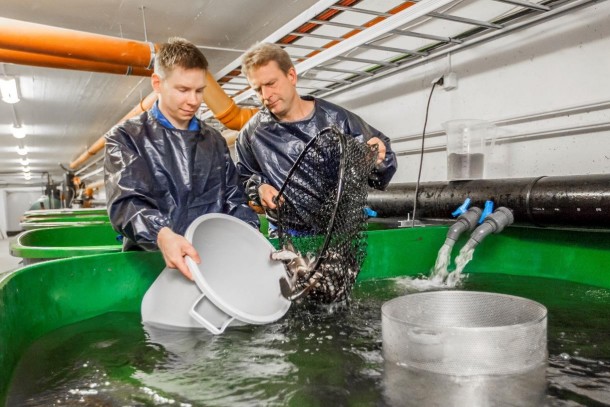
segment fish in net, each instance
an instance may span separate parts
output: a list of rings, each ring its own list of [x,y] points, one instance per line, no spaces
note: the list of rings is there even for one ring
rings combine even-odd
[[[364,209],[367,199],[368,177],[374,167],[378,149],[344,134],[333,127],[322,130],[306,145],[290,171],[276,198],[278,236],[281,249],[272,254],[272,259],[285,261],[287,276],[280,279],[281,292],[289,300],[305,299],[318,303],[335,303],[347,300],[366,255],[366,239],[367,219]]]

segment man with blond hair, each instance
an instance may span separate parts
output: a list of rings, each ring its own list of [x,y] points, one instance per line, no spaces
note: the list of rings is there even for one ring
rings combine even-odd
[[[237,168],[250,200],[262,205],[273,223],[271,214],[276,207],[274,200],[288,173],[306,144],[323,129],[332,126],[361,142],[377,146],[378,155],[376,165],[369,177],[368,182],[371,187],[382,189],[388,185],[396,170],[396,157],[390,146],[390,139],[368,124],[358,116],[341,107],[319,98],[299,95],[296,88],[297,80],[297,73],[289,55],[279,45],[268,43],[258,43],[248,50],[242,59],[242,70],[251,86],[263,104],[263,109],[255,115],[241,131],[236,144],[237,160]],[[321,195],[328,191],[314,191]]]
[[[184,39],[173,38],[161,45],[155,59],[154,73],[151,78],[152,86],[159,99],[150,110],[111,129],[106,136],[105,181],[109,216],[114,229],[124,235],[124,250],[160,250],[168,267],[177,269],[187,277],[193,279],[184,258],[187,254],[197,262],[201,261],[196,250],[183,236],[186,229],[197,217],[207,213],[223,213],[235,216],[258,228],[258,217],[248,206],[225,140],[219,133],[194,116],[202,102],[206,79],[207,60],[197,47]]]

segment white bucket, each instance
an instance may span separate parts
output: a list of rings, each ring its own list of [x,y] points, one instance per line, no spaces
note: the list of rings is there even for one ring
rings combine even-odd
[[[199,328],[204,327],[214,334],[221,334],[229,325],[258,324],[271,323],[281,318],[289,309],[291,302],[281,295],[279,280],[285,273],[283,263],[270,260],[270,255],[274,248],[268,240],[251,226],[237,218],[222,214],[207,214],[198,218],[190,225],[185,233],[185,238],[192,243],[200,256],[202,262],[198,264],[186,256],[187,264],[194,278],[196,285],[188,281],[176,270],[164,270],[146,294],[142,304],[142,312],[143,322],[158,326],[182,328]]]
[[[201,328],[201,324],[190,316],[189,311],[194,303],[201,294],[201,292],[196,284],[184,277],[178,270],[165,268],[144,295],[141,306],[142,321],[146,324],[161,328],[170,329],[186,329]]]

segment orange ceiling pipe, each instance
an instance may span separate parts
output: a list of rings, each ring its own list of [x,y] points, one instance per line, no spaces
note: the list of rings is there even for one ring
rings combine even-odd
[[[0,17],[0,48],[18,51],[51,55],[67,58],[83,59],[127,66],[132,66],[151,69],[154,57],[155,44],[125,39],[115,37],[89,33],[43,25]]]
[[[240,130],[259,109],[240,108],[235,103],[224,91],[216,81],[209,71],[206,73],[206,86],[203,99],[210,110],[215,113],[215,117],[220,121],[228,128],[235,130]],[[93,156],[105,147],[105,137],[101,136],[75,160],[68,165],[72,169],[76,169],[82,165]],[[157,99],[157,94],[153,91],[117,123],[121,123],[130,118],[139,115],[144,111],[150,109]]]
[[[139,104],[137,105],[129,112],[122,118],[120,120],[117,124],[119,124],[131,118],[141,114],[141,113],[150,109],[157,100],[158,96],[155,92],[151,92],[151,93],[141,100]]]
[[[70,169],[76,169],[83,164],[104,147],[105,143],[105,139],[103,135],[102,137],[97,140],[89,147],[74,161],[69,164]]]
[[[153,71],[145,68],[113,64],[103,62],[91,61],[79,59],[58,57],[53,55],[41,54],[4,49],[0,48],[0,62],[12,63],[24,65],[54,68],[106,73],[140,76],[150,76]]]

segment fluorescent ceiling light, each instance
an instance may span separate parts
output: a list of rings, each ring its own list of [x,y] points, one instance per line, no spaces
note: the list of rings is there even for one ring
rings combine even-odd
[[[27,148],[26,146],[20,147],[22,146],[17,146],[17,151],[18,155],[19,155],[23,156],[27,154]]]
[[[20,162],[22,166],[26,166],[29,165],[29,159],[26,157],[25,157],[21,159]]]
[[[18,139],[22,139],[25,138],[26,134],[25,128],[22,126],[16,127],[18,126],[13,125],[12,129],[12,133],[14,137]]]
[[[19,97],[17,89],[16,79],[9,77],[0,78],[0,91],[2,98],[4,102],[12,104],[19,102]]]
[[[30,173],[30,169],[29,166],[25,166],[23,167],[22,168],[23,172],[26,173]]]

